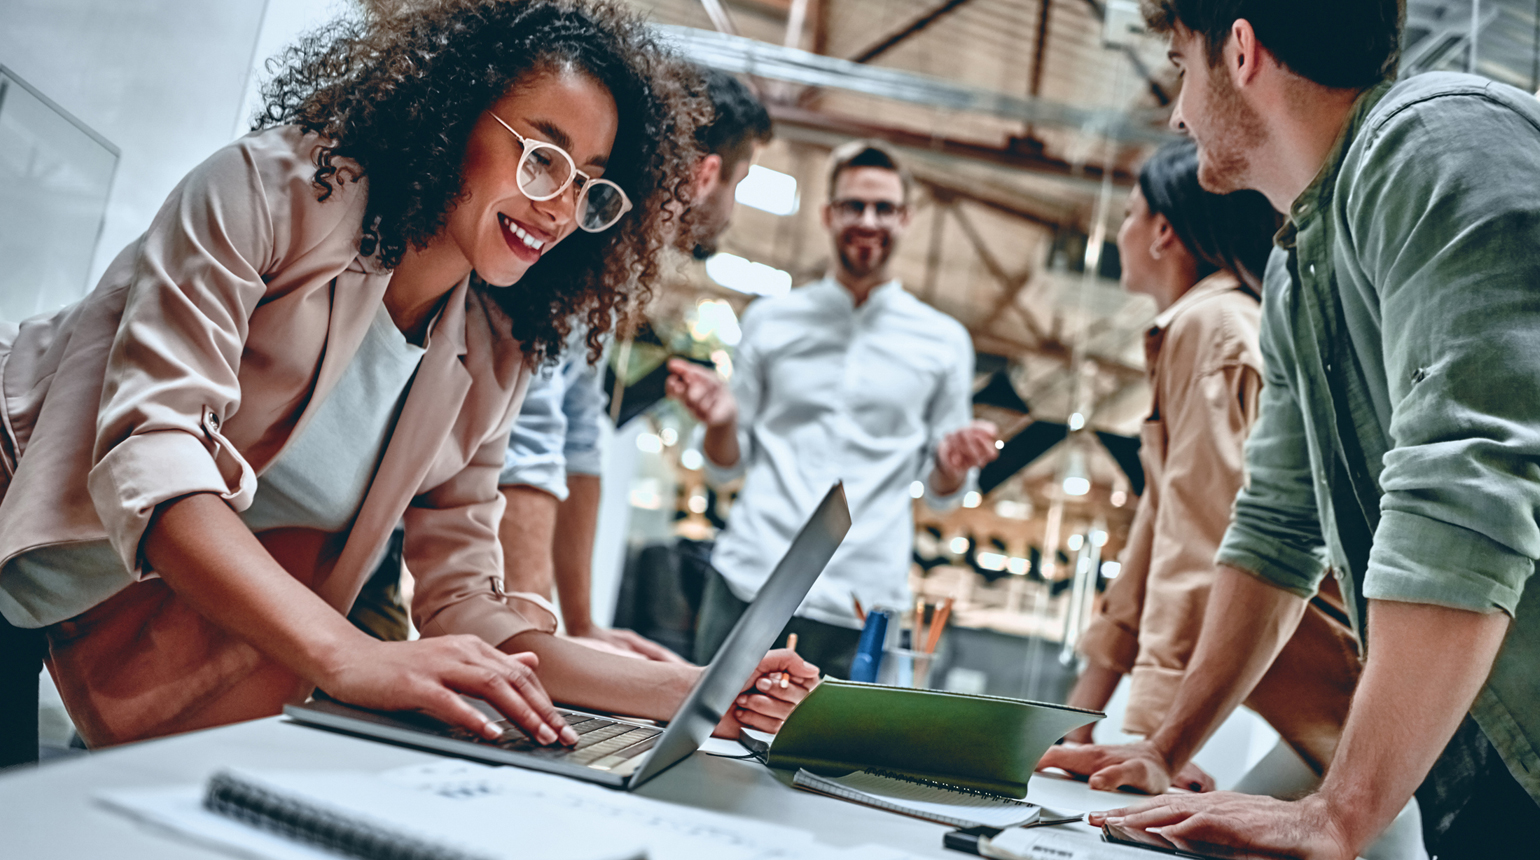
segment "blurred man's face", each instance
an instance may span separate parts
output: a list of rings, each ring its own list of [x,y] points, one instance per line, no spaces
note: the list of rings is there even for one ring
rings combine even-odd
[[[831,201],[824,207],[823,218],[825,227],[829,229],[840,266],[850,276],[857,279],[868,278],[881,272],[896,249],[898,241],[907,227],[909,216],[905,203],[902,180],[897,172],[877,167],[855,167],[844,170],[839,174]]]
[[[1264,141],[1263,122],[1256,110],[1236,89],[1226,62],[1210,67],[1202,38],[1179,25],[1172,36],[1168,56],[1182,73],[1183,83],[1172,114],[1171,125],[1194,139],[1199,149],[1199,183],[1210,192],[1222,194],[1253,187],[1251,173],[1252,157]],[[1232,47],[1227,49],[1225,56],[1230,57]]]
[[[756,142],[749,157],[740,160],[731,170],[731,175],[723,176],[720,157],[713,159],[715,166],[709,169],[698,186],[696,198],[691,210],[697,239],[692,255],[703,260],[717,253],[719,241],[730,225],[735,208],[736,188],[747,175],[751,166],[756,163],[763,144]]]

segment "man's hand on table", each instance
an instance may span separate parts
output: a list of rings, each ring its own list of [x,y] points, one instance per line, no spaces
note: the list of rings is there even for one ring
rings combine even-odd
[[[637,657],[658,662],[688,665],[687,661],[672,651],[630,630],[605,628],[592,625],[582,631],[573,631],[569,625],[569,637],[581,644],[625,656]]]
[[[1051,747],[1037,765],[1037,769],[1056,767],[1076,776],[1088,779],[1088,785],[1093,789],[1106,791],[1131,790],[1149,794],[1160,794],[1174,783],[1170,766],[1163,755],[1147,740],[1124,745],[1066,744]],[[1187,776],[1188,783],[1204,781]],[[1212,781],[1209,777],[1208,784],[1212,789]]]
[[[1248,856],[1298,857],[1304,860],[1352,860],[1356,853],[1349,849],[1344,827],[1331,814],[1323,797],[1315,794],[1297,801],[1283,801],[1268,797],[1225,792],[1203,794],[1174,794],[1155,798],[1133,806],[1090,814],[1089,821],[1094,827],[1106,823],[1155,832],[1182,848],[1201,852],[1205,846],[1221,846],[1246,852]]]
[[[716,727],[715,736],[736,739],[741,728],[749,728],[775,734],[792,711],[819,683],[819,669],[786,648],[770,651],[759,665],[746,688],[736,699],[733,706]]]

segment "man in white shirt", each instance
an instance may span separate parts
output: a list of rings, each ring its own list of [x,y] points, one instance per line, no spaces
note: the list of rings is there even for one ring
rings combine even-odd
[[[806,518],[833,481],[844,480],[854,522],[851,531],[785,631],[799,634],[799,653],[831,675],[847,678],[861,630],[853,601],[869,609],[908,607],[907,575],[914,537],[910,485],[923,481],[927,503],[938,510],[954,504],[971,485],[977,468],[996,458],[994,425],[970,419],[974,351],[964,326],[908,294],[889,273],[889,263],[909,220],[909,178],[885,146],[861,140],[836,149],[830,159],[830,198],[821,211],[835,254],[829,275],[786,296],[756,301],[744,314],[731,387],[713,371],[675,359],[667,390],[705,425],[704,450],[708,480],[717,485],[746,474],[727,527],[715,544],[697,623],[695,661],[709,661]]]

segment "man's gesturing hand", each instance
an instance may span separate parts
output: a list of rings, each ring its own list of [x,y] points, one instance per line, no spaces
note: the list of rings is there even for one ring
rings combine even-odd
[[[678,358],[669,360],[670,375],[666,383],[666,392],[668,396],[685,406],[695,417],[709,428],[726,426],[737,420],[737,406],[725,380],[714,370]]]
[[[506,655],[473,635],[437,636],[409,642],[379,642],[372,640],[348,654],[320,685],[328,695],[351,704],[378,710],[417,710],[491,740],[502,734],[494,724],[460,697],[461,693],[486,701],[538,743],[574,745],[579,738],[555,709],[535,674],[538,658],[532,654]]]
[[[991,421],[975,420],[968,425],[945,436],[936,450],[936,480],[932,482],[935,489],[944,495],[957,491],[970,469],[981,467],[997,458],[998,452],[996,445],[998,429]]]

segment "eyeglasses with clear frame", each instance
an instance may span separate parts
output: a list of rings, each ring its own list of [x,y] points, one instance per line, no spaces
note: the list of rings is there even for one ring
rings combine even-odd
[[[612,226],[632,208],[632,203],[619,185],[602,178],[594,178],[577,168],[570,154],[555,144],[527,138],[495,114],[488,114],[517,138],[523,150],[517,169],[517,183],[522,193],[533,202],[551,200],[562,194],[576,182],[578,189],[576,212],[577,225],[586,232],[601,232]]]
[[[839,198],[830,201],[834,219],[842,223],[850,224],[860,221],[869,209],[873,211],[876,222],[880,225],[890,226],[897,223],[908,209],[904,204],[883,200],[865,200],[857,198]]]

